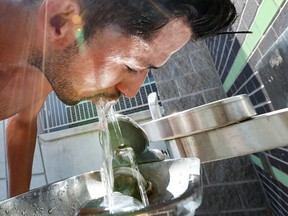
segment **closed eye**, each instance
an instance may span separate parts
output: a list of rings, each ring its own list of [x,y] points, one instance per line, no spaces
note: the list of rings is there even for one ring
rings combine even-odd
[[[156,70],[160,68],[155,66],[154,66],[150,66],[149,69],[153,69]]]
[[[136,74],[138,71],[133,69],[126,65],[127,71],[130,73]]]

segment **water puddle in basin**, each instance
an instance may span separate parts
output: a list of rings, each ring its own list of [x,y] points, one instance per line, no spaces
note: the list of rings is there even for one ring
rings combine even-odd
[[[146,193],[145,186],[141,178],[142,177],[139,171],[138,166],[135,160],[134,152],[132,148],[125,146],[121,130],[113,109],[114,102],[107,102],[100,100],[97,105],[98,114],[99,118],[100,130],[100,143],[102,148],[103,158],[103,163],[101,171],[101,177],[105,187],[107,195],[101,200],[95,200],[94,205],[99,205],[99,211],[101,212],[100,208],[104,212],[108,210],[111,214],[119,212],[129,212],[133,211],[138,210],[150,204],[149,203]],[[133,177],[135,177],[138,184],[138,188],[142,202],[142,203],[133,197],[129,197],[118,192],[114,192],[114,183],[113,162],[113,158],[120,157],[120,159],[128,163],[129,169],[131,168]],[[113,152],[112,144],[110,142],[110,135],[108,127],[109,122],[113,123],[112,124],[119,142],[119,146],[115,152]]]

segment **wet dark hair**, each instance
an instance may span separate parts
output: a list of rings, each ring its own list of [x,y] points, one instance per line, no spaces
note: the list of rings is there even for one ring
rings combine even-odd
[[[85,39],[88,39],[97,32],[97,30],[105,27],[112,26],[129,36],[138,36],[145,39],[149,39],[158,30],[172,20],[179,17],[185,17],[193,32],[193,39],[202,39],[219,34],[227,29],[236,19],[236,11],[233,3],[229,0],[80,0],[82,11],[82,16],[85,23],[84,28],[84,35]]]

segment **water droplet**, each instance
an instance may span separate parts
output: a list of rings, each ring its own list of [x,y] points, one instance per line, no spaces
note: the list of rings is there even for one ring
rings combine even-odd
[[[53,210],[57,209],[54,207],[49,210],[48,211],[49,214],[52,214]]]

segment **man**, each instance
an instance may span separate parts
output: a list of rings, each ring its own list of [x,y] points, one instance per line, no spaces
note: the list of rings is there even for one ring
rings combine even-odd
[[[162,66],[169,58],[175,52],[185,45],[191,38],[195,40],[218,34],[232,23],[235,19],[235,9],[229,0],[62,0],[1,0],[0,5],[0,111],[0,119],[9,119],[7,130],[7,153],[9,169],[10,196],[14,196],[29,190],[37,129],[36,118],[48,94],[53,90],[62,101],[69,105],[74,105],[83,100],[91,100],[96,102],[101,97],[108,100],[117,98],[122,94],[127,97],[133,97],[138,91],[150,68],[157,68]]]

